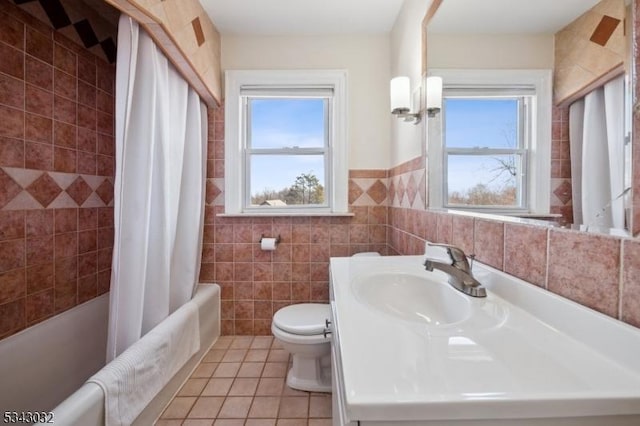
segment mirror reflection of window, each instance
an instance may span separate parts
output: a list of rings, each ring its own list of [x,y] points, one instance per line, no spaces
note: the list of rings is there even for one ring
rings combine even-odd
[[[528,115],[530,99],[525,96],[504,96],[492,90],[484,90],[482,94],[470,96],[457,93],[445,94],[443,118],[444,122],[444,181],[447,207],[484,207],[528,210],[528,203],[526,195],[528,191],[527,162],[530,132],[528,123],[531,121]]]

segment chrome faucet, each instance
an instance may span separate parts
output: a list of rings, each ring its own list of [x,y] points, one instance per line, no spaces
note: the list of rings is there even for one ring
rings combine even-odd
[[[428,243],[429,246],[445,247],[452,262],[451,264],[443,263],[428,259],[425,260],[424,264],[426,271],[432,271],[436,269],[440,270],[446,273],[450,276],[448,281],[451,286],[460,291],[472,297],[486,297],[486,289],[474,277],[466,255],[462,249],[448,244],[440,244]]]

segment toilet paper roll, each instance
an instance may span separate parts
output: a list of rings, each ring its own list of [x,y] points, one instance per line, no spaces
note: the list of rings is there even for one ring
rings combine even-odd
[[[276,249],[276,238],[262,238],[261,241],[261,249],[265,251],[272,251]]]

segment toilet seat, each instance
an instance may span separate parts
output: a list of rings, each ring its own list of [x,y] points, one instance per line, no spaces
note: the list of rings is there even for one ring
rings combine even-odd
[[[276,312],[273,318],[273,325],[283,332],[299,336],[315,336],[322,335],[326,327],[325,320],[329,318],[330,314],[330,309],[329,304],[307,303],[292,305],[280,309]]]
[[[279,328],[272,322],[271,332],[278,339],[285,342],[294,344],[299,345],[312,345],[324,343],[329,343],[331,340],[331,335],[328,334],[326,338],[322,333],[314,335],[299,335],[290,333]]]

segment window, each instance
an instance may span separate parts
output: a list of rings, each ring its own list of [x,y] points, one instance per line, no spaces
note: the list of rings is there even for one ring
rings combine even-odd
[[[326,214],[347,212],[347,182],[345,128],[345,94],[346,74],[341,71],[226,71],[226,152],[225,197],[225,212],[231,214]]]
[[[549,155],[551,140],[551,124],[550,117],[551,105],[550,92],[545,94],[547,71],[462,71],[440,70],[437,75],[443,76],[443,108],[438,118],[430,122],[429,138],[430,206],[501,213],[528,214],[549,213]]]
[[[444,106],[443,111],[444,129],[443,136],[445,172],[443,182],[446,207],[488,207],[528,210],[527,187],[527,149],[529,145],[530,98],[526,96],[512,97],[480,95],[473,96],[447,91],[443,97]]]

